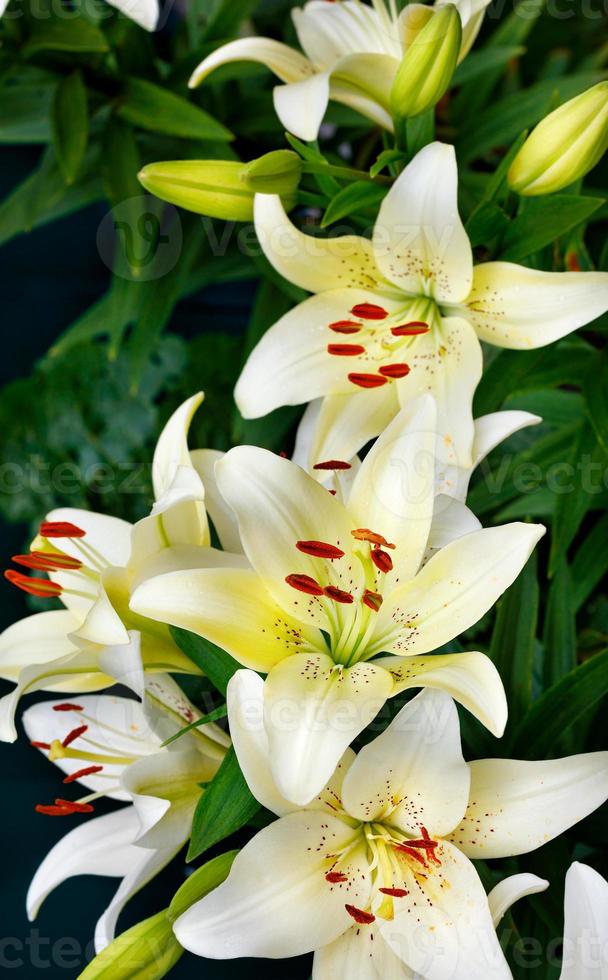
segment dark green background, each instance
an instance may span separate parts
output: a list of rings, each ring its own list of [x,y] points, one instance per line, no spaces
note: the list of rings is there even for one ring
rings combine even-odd
[[[35,814],[35,803],[51,801],[61,791],[58,771],[22,739],[13,746],[0,745],[3,797],[1,810],[2,850],[2,933],[0,939],[0,973],[25,977],[76,978],[92,953],[91,941],[96,921],[120,881],[82,876],[66,882],[47,899],[36,922],[29,925],[25,913],[25,894],[37,866],[58,838],[76,825],[71,819],[52,819]],[[3,314],[0,384],[28,375],[36,359],[44,355],[55,338],[107,288],[108,273],[95,248],[96,229],[106,209],[93,207],[12,241],[0,251],[0,292]],[[172,327],[184,336],[194,336],[200,327],[236,332],[244,327],[253,290],[244,284],[225,291],[209,290],[179,306]],[[275,963],[266,961],[208,962],[187,954],[170,975],[176,978],[276,977],[307,978],[310,972],[309,958]],[[179,859],[131,902],[120,921],[120,930],[165,907],[183,879],[185,864]],[[3,147],[0,198],[36,163],[37,150]],[[28,612],[25,597],[0,579],[0,628],[4,628]],[[28,539],[28,527],[2,525],[2,554],[6,567],[12,554],[23,549]],[[98,814],[113,808],[101,802],[97,807]],[[10,686],[0,682],[3,694]],[[229,841],[221,850],[239,842]]]

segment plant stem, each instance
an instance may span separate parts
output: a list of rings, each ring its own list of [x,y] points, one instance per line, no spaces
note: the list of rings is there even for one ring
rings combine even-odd
[[[303,161],[303,173],[332,176],[338,179],[353,181],[364,181],[388,185],[392,185],[393,181],[391,177],[381,175],[373,177],[366,171],[359,170],[352,168],[308,161]]]

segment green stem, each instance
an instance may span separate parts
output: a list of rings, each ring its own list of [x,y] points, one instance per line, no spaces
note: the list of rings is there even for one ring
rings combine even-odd
[[[310,174],[318,174],[330,176],[340,179],[352,181],[365,181],[379,184],[392,185],[393,181],[391,177],[381,175],[373,177],[366,171],[359,170],[352,168],[338,166],[310,161],[303,161],[303,172]]]

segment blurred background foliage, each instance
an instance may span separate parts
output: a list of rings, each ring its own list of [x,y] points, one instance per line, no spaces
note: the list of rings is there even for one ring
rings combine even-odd
[[[295,42],[285,0],[185,0],[164,10],[159,31],[150,36],[99,0],[11,2],[0,25],[0,141],[3,145],[0,272],[4,317],[0,402],[0,512],[6,561],[27,542],[31,529],[52,505],[86,506],[135,520],[150,508],[150,454],[162,424],[182,398],[203,387],[207,397],[193,427],[191,445],[225,449],[242,440],[289,453],[300,409],[285,409],[249,423],[239,418],[230,394],[244,360],[259,335],[301,295],[269,269],[248,225],[226,225],[166,206],[140,191],[138,168],[157,159],[250,159],[287,144],[272,107],[270,73],[248,64],[225,66],[199,90],[188,92],[187,78],[203,56],[244,29]],[[543,422],[512,437],[482,464],[473,480],[468,503],[485,525],[529,517],[547,524],[550,532],[521,576],[490,615],[449,649],[480,649],[492,655],[504,678],[511,709],[507,735],[498,742],[462,713],[467,754],[540,758],[604,748],[608,685],[608,513],[608,361],[605,349],[607,316],[571,337],[534,352],[486,350],[486,370],[476,396],[476,415],[511,407],[541,414]],[[608,269],[608,166],[605,160],[584,182],[548,198],[515,199],[498,179],[523,133],[555,106],[607,76],[606,7],[599,2],[525,0],[514,13],[511,3],[495,0],[473,52],[458,70],[452,92],[439,106],[436,135],[456,144],[461,176],[461,212],[480,259],[503,258],[546,270]],[[522,902],[500,927],[516,977],[557,978],[564,874],[572,859],[584,860],[608,876],[606,813],[604,809],[534,855],[479,867],[488,886],[508,872],[527,869],[551,880],[550,892]],[[295,147],[322,169],[303,180],[295,216],[312,234],[369,228],[384,190],[377,184],[366,208],[354,214],[352,184],[322,173],[323,162],[369,169],[386,146],[381,132],[343,107],[332,104],[318,146]],[[1,750],[13,789],[5,830],[11,840],[31,832],[27,854],[8,854],[5,881],[11,901],[7,928],[23,938],[28,930],[21,909],[28,879],[58,831],[33,815],[33,804],[53,792],[52,768],[22,744]],[[83,950],[110,882],[70,882],[49,899],[40,920],[44,935],[79,937]],[[125,926],[163,906],[183,873],[182,866],[163,875],[124,916]],[[25,613],[25,600],[1,586],[3,626]],[[242,964],[204,964],[202,976],[242,975]],[[246,964],[245,975],[283,976],[284,965]],[[289,963],[290,977],[309,977],[309,959]],[[190,976],[202,966],[185,957],[173,975]],[[46,975],[76,976],[73,965]],[[234,838],[211,849],[211,855],[232,846]]]

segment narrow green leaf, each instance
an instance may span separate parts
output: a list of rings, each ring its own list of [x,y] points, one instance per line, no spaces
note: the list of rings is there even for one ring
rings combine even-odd
[[[161,747],[165,747],[172,743],[189,732],[201,726],[225,717],[227,714],[227,705],[221,705],[212,711],[186,726],[163,742]]]
[[[261,807],[251,793],[239,766],[235,751],[231,747],[215,776],[202,795],[197,806],[193,820],[192,835],[187,860],[191,861],[213,846],[244,826]]]
[[[516,757],[535,759],[555,756],[560,737],[579,719],[591,711],[608,692],[608,650],[605,650],[574,669],[537,700],[518,728],[514,736],[512,754]]]
[[[76,177],[85,153],[88,139],[88,119],[87,92],[80,72],[76,71],[64,77],[57,85],[52,111],[53,142],[58,163],[68,184],[72,184]]]
[[[206,112],[184,98],[151,82],[135,78],[129,78],[126,82],[123,96],[118,105],[117,112],[121,118],[134,125],[156,133],[163,133],[188,139],[208,140],[225,142],[234,139],[230,131]]]
[[[525,53],[525,46],[510,46],[504,47],[494,46],[471,52],[455,71],[452,82],[452,86],[460,86],[480,77],[490,71],[494,73],[501,66]]]
[[[171,635],[178,646],[205,674],[220,693],[225,696],[229,680],[241,665],[228,654],[212,643],[186,630],[176,627],[170,627]]]
[[[519,577],[503,596],[499,603],[489,653],[503,680],[509,706],[510,718],[516,721],[525,715],[531,702],[539,600],[539,589],[537,577],[537,562],[535,553],[529,560]]]
[[[216,5],[213,13],[208,21],[203,35],[205,40],[221,40],[229,38],[238,33],[239,24],[254,12],[260,0],[220,0]]]
[[[575,553],[571,566],[573,587],[572,596],[572,602],[576,613],[582,607],[602,579],[608,572],[608,547],[604,546],[608,539],[608,512],[595,522]]]
[[[521,211],[508,227],[504,236],[500,258],[509,261],[519,261],[550,244],[576,226],[585,221],[605,203],[604,199],[577,195],[555,194],[530,199],[526,201]]]
[[[387,192],[387,189],[368,182],[355,182],[343,188],[331,201],[325,212],[321,225],[324,228],[354,213],[370,208],[374,208],[378,206]]]
[[[572,598],[572,579],[566,559],[561,555],[549,590],[543,632],[544,660],[544,687],[549,688],[576,667],[576,631],[575,614]]]
[[[47,143],[51,141],[50,115],[55,91],[55,81],[44,83],[22,84],[8,84],[3,87],[0,102],[0,143],[25,144]]]
[[[608,359],[605,353],[598,355],[586,379],[584,390],[588,408],[588,416],[598,439],[604,448],[608,451]]]
[[[509,219],[503,210],[494,202],[487,202],[473,212],[467,223],[466,229],[472,246],[489,245],[496,238],[503,235],[509,226]]]
[[[109,45],[102,31],[90,21],[80,17],[59,17],[47,20],[40,18],[34,21],[32,34],[21,50],[25,58],[46,51],[52,51],[79,54],[106,53],[109,49]]]
[[[383,170],[391,165],[396,163],[405,164],[408,159],[401,149],[393,148],[395,149],[387,149],[381,152],[374,163],[369,170],[370,176],[375,177],[379,175]]]

